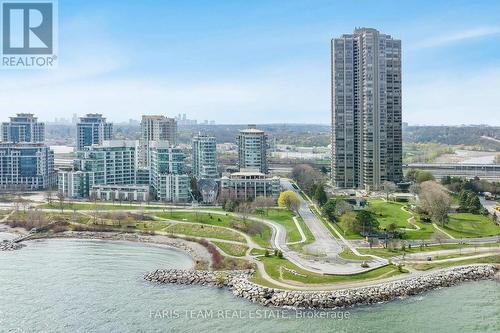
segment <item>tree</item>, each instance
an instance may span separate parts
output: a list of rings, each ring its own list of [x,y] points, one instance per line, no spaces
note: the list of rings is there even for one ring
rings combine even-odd
[[[59,203],[61,211],[62,213],[64,210],[64,199],[65,201],[64,193],[61,191],[60,190],[57,194],[57,196]]]
[[[310,195],[314,194],[315,187],[319,184],[323,184],[326,179],[325,175],[318,171],[308,164],[300,164],[294,166],[291,173],[292,177],[303,191]]]
[[[327,217],[328,220],[332,222],[335,221],[336,217],[336,213],[337,199],[335,198],[331,198],[327,200],[327,202],[323,205],[322,210],[322,214]]]
[[[362,228],[361,229],[362,234],[364,234],[372,232],[377,230],[379,226],[379,222],[377,220],[370,211],[362,210],[357,212],[356,216],[356,220],[358,225],[358,228]]]
[[[246,223],[247,220],[249,216],[252,211],[252,205],[248,202],[243,202],[239,204],[237,208],[237,211],[245,223]]]
[[[475,214],[479,214],[480,211],[482,207],[479,197],[474,193],[471,192],[467,201],[467,205],[468,209],[469,212]]]
[[[435,178],[431,172],[418,169],[410,169],[406,174],[406,178],[410,181],[411,181],[415,182],[419,184],[426,181],[435,180]]]
[[[323,184],[320,184],[317,186],[316,187],[314,195],[314,198],[318,203],[321,206],[323,206],[326,202],[328,199],[327,195],[325,191],[324,186]]]
[[[268,215],[268,211],[270,207],[274,206],[274,199],[271,197],[260,196],[256,197],[253,203],[255,210],[261,211],[263,214],[265,211],[266,215]]]
[[[340,199],[336,201],[335,214],[338,218],[339,217],[353,210],[353,206],[344,200]]]
[[[397,186],[394,182],[388,181],[383,181],[383,185],[382,183],[383,190],[386,195],[386,200],[390,199],[389,198],[389,195],[397,191]]]
[[[398,227],[396,223],[390,223],[386,228],[387,231],[393,233],[398,229]]]
[[[297,194],[291,190],[287,190],[280,193],[278,200],[278,206],[281,207],[285,207],[290,210],[298,213],[298,209],[300,205],[300,200]]]
[[[45,193],[45,197],[47,201],[48,204],[51,205],[52,205],[53,193],[51,189],[49,188]]]
[[[431,172],[427,171],[419,170],[416,177],[416,183],[420,184],[426,181],[435,181],[435,177],[434,176]]]
[[[358,226],[356,218],[356,213],[352,212],[350,212],[343,214],[340,218],[341,222],[345,229],[346,229],[351,232],[359,233],[362,229],[358,229]]]
[[[447,221],[448,217],[448,213],[450,209],[451,205],[451,201],[449,196],[442,187],[442,186],[433,181],[425,181],[420,186],[421,191],[419,197],[421,205],[421,209],[429,214],[432,219],[444,225]]]

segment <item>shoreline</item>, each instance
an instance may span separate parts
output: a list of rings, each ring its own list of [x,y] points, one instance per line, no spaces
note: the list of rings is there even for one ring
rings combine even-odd
[[[68,239],[116,241],[127,241],[165,247],[183,252],[193,260],[193,269],[188,270],[178,269],[158,269],[144,275],[144,279],[153,282],[167,284],[198,285],[228,288],[235,296],[244,298],[264,306],[300,308],[307,309],[334,309],[373,304],[390,301],[399,298],[415,295],[438,288],[451,286],[464,281],[475,281],[496,278],[500,273],[494,264],[476,264],[447,268],[429,272],[424,274],[393,281],[378,281],[372,285],[333,290],[288,290],[261,286],[249,280],[255,270],[232,270],[220,271],[206,270],[211,264],[211,257],[207,249],[201,244],[182,238],[174,238],[162,235],[144,235],[136,233],[82,231],[84,232],[66,231],[48,235],[36,235],[28,240],[34,241],[45,239]]]
[[[162,235],[146,235],[135,233],[116,232],[72,231],[67,231],[63,232],[46,235],[40,235],[34,234],[34,236],[23,242],[47,239],[64,239],[87,240],[120,241],[125,241],[163,247],[183,252],[193,261],[193,268],[200,267],[206,268],[211,267],[212,260],[210,255],[204,246],[196,242],[181,238],[175,238]],[[1,231],[15,235],[19,235],[19,233],[14,233],[5,230]],[[4,243],[13,243],[9,241]]]
[[[156,270],[145,275],[144,279],[151,282],[166,284],[198,285],[227,288],[234,295],[264,306],[301,309],[339,309],[357,306],[383,303],[404,297],[416,295],[439,288],[452,286],[465,281],[478,281],[496,278],[498,270],[493,264],[477,264],[471,265],[448,268],[405,279],[368,286],[326,291],[308,291],[286,290],[261,286],[250,281],[253,271],[205,271],[173,269],[167,270]]]

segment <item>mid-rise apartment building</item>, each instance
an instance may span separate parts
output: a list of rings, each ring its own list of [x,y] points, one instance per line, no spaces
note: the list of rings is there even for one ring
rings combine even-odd
[[[99,145],[106,141],[111,140],[113,135],[113,124],[106,122],[106,118],[103,117],[102,114],[88,114],[84,117],[80,117],[79,121],[77,124],[77,137],[76,142],[77,150],[82,150],[86,147],[89,147],[93,145]]]
[[[264,131],[257,129],[255,125],[249,125],[247,129],[240,130],[236,140],[238,147],[238,167],[240,171],[250,170],[253,171],[257,171],[266,174],[268,171],[267,157],[268,147],[268,137]]]
[[[160,115],[143,115],[141,121],[140,151],[139,160],[141,166],[149,166],[150,162],[148,159],[149,155],[149,142],[168,142],[171,146],[175,146],[177,141],[177,123],[174,118],[170,118]]]
[[[54,153],[49,147],[41,143],[14,143],[2,142],[0,145],[0,188],[5,189],[34,190],[41,190],[50,188],[56,185],[57,177],[54,167]]]
[[[45,141],[45,124],[37,121],[37,117],[29,113],[19,113],[15,116],[11,117],[9,122],[3,122],[1,128],[1,137],[3,142],[24,143],[39,143]]]
[[[194,136],[192,140],[192,171],[194,176],[198,179],[207,179],[218,178],[219,174],[217,168],[217,159],[216,142],[216,138],[213,136],[199,134]]]
[[[150,175],[152,191],[157,200],[168,202],[187,202],[190,197],[190,177],[185,172],[185,155],[180,148],[173,147],[167,142],[163,141],[149,142],[150,162]]]

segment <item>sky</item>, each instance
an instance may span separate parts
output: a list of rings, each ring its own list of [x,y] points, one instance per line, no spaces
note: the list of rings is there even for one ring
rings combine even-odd
[[[35,113],[42,120],[51,121],[57,117],[71,118],[73,114],[102,113],[109,119],[116,122],[139,119],[142,114],[160,114],[171,116],[185,113],[189,119],[214,120],[218,123],[303,123],[330,124],[331,93],[330,40],[345,33],[352,33],[355,27],[372,27],[403,41],[403,121],[416,125],[500,124],[500,0],[467,1],[413,0],[400,1],[324,0],[181,1],[125,0],[59,0],[58,68],[50,70],[0,70],[0,108],[3,119],[17,112]]]

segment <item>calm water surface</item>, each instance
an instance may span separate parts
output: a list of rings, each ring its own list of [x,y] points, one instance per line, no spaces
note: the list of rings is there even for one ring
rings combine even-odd
[[[268,309],[232,296],[228,291],[207,287],[150,284],[142,279],[143,273],[158,268],[189,268],[192,260],[184,254],[171,249],[126,242],[70,240],[44,240],[30,242],[21,250],[10,252],[0,252],[0,332],[215,332],[220,331],[235,332],[500,332],[500,283],[493,281],[466,283],[450,288],[435,290],[424,295],[373,306],[349,309],[348,319],[333,319],[334,313],[329,313],[330,318],[318,319],[295,318],[314,315],[314,312],[262,313]],[[265,319],[253,318],[265,316],[273,317]]]

